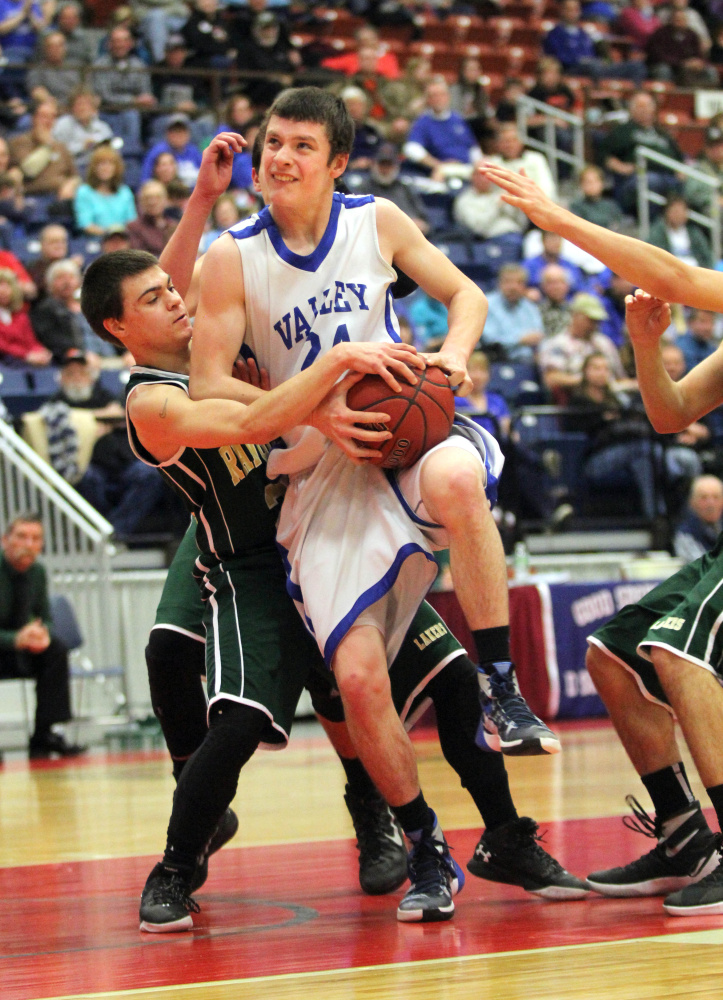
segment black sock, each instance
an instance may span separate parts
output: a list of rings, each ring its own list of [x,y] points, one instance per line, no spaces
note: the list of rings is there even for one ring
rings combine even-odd
[[[473,630],[472,634],[478,654],[480,667],[483,669],[487,666],[499,661],[510,661],[510,632],[509,625]]]
[[[475,735],[480,721],[479,692],[477,669],[466,656],[458,656],[436,676],[427,689],[435,708],[440,744],[445,758],[459,776],[462,787],[466,788],[478,809],[487,830],[492,830],[518,817],[510,792],[503,754],[482,751],[475,743]]]
[[[407,837],[422,831],[422,836],[431,834],[434,822],[434,814],[427,804],[421,791],[417,797],[407,804],[391,808]]]
[[[348,790],[360,798],[364,798],[377,793],[376,786],[375,786],[363,765],[358,758],[346,758],[338,754],[339,758],[344,769],[347,778]]]
[[[664,821],[671,816],[683,810],[692,803],[695,799],[689,784],[683,763],[680,762],[640,777],[653,802],[658,820]]]
[[[268,721],[264,712],[246,705],[223,700],[214,705],[211,711],[210,727],[202,744],[187,763],[179,780],[174,798],[163,862],[169,868],[177,870],[190,878],[197,860],[213,835],[221,817],[230,804],[236,792],[240,770],[254,752]]]
[[[723,831],[723,785],[719,784],[719,785],[706,789],[708,795],[715,810],[720,830]]]

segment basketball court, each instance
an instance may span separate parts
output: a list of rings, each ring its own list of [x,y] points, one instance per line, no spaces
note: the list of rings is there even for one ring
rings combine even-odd
[[[5,1000],[102,997],[273,1000],[292,998],[404,998],[565,1000],[572,998],[718,997],[723,973],[723,918],[667,918],[658,899],[612,900],[594,895],[577,902],[548,903],[517,889],[468,877],[452,922],[424,925],[399,924],[394,913],[401,892],[388,897],[366,897],[358,887],[351,824],[343,802],[343,774],[330,748],[316,731],[303,726],[286,752],[258,754],[244,770],[235,804],[241,823],[239,835],[212,860],[208,882],[196,896],[201,908],[190,934],[148,935],[138,931],[138,901],[143,882],[162,849],[173,784],[164,752],[92,754],[72,762],[27,763],[21,756],[0,769],[0,996]],[[519,812],[538,819],[546,848],[577,875],[635,858],[655,845],[621,825],[626,792],[646,799],[607,721],[560,725],[565,750],[558,757],[509,760],[511,783]],[[416,742],[423,784],[460,862],[469,860],[479,835],[478,816],[441,754],[436,738],[428,730]]]

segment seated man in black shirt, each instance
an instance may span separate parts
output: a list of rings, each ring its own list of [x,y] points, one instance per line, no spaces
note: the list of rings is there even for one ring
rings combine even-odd
[[[8,526],[2,538],[2,555],[0,559],[0,678],[33,677],[36,681],[36,704],[35,727],[29,746],[30,757],[73,756],[83,753],[86,748],[68,743],[62,735],[53,731],[52,726],[70,720],[71,714],[67,649],[53,636],[45,568],[37,561],[44,544],[43,526],[38,515],[29,513],[17,516]]]

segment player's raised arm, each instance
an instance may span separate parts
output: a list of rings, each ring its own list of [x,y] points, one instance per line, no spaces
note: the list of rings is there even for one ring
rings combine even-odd
[[[720,348],[712,355],[696,366],[680,382],[673,382],[664,369],[660,349],[660,338],[671,323],[670,309],[667,303],[638,290],[634,295],[626,298],[626,320],[635,354],[638,383],[648,416],[656,430],[661,433],[675,433],[683,430],[700,417],[718,406],[723,400],[723,352]]]
[[[494,164],[485,163],[479,169],[504,191],[503,201],[522,210],[536,226],[558,234],[597,258],[614,272],[663,301],[680,303],[696,308],[719,312],[723,310],[723,273],[688,265],[666,251],[631,237],[616,233],[581,219],[548,198],[530,178]]]
[[[481,337],[487,313],[487,300],[484,294],[475,284],[453,265],[443,253],[426,239],[415,224],[397,207],[384,199],[377,199],[377,227],[382,255],[401,269],[431,296],[448,308],[448,334],[439,354],[426,356],[427,362],[443,368],[450,373],[450,384],[459,385],[462,395],[472,387],[466,369],[467,360]]]
[[[198,288],[200,279],[201,261],[196,258],[198,247],[203,234],[206,221],[216,201],[226,190],[231,179],[234,154],[242,151],[247,143],[238,133],[223,132],[215,136],[204,152],[197,180],[180,221],[160,257],[160,264],[171,277],[176,287],[184,299],[189,315],[194,316],[198,302]]]

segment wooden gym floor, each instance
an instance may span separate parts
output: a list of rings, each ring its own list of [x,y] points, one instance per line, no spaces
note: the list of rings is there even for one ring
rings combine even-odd
[[[614,900],[592,895],[583,901],[555,903],[469,876],[451,923],[403,926],[394,919],[397,896],[364,897],[356,878],[356,854],[343,798],[343,774],[328,744],[314,732],[294,738],[287,752],[258,754],[244,770],[235,806],[242,822],[238,836],[212,860],[209,881],[197,896],[202,908],[189,935],[141,935],[138,930],[138,899],[145,877],[162,849],[173,784],[164,753],[93,754],[79,761],[28,765],[24,759],[10,760],[0,770],[0,1000],[132,997],[142,1000],[288,1000],[292,998],[414,1000],[538,1000],[720,997],[723,992],[723,918],[666,918],[659,899]],[[608,723],[561,725],[565,751],[555,758],[508,761],[512,788],[520,814],[533,815],[545,830],[545,846],[576,875],[633,859],[653,847],[652,842],[627,830],[620,821],[626,792],[647,800]],[[468,861],[479,835],[479,818],[442,756],[437,741],[427,736],[416,741],[423,784],[461,863]]]

